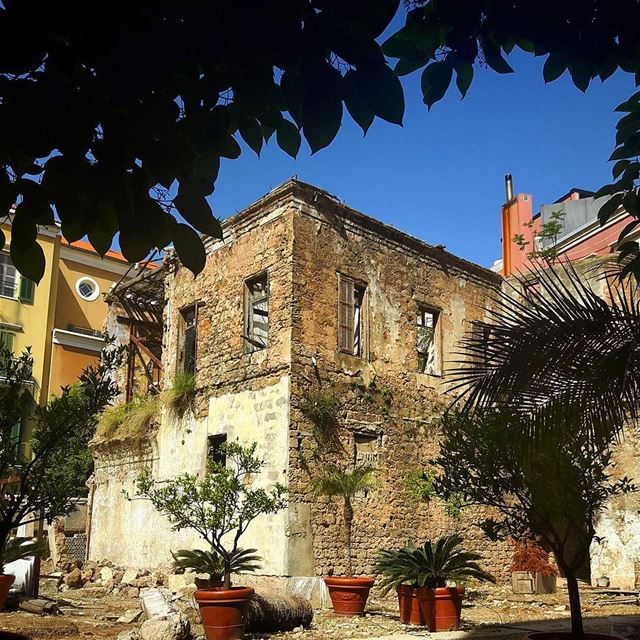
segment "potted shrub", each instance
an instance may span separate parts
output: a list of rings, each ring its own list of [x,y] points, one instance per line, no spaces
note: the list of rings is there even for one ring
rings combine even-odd
[[[208,580],[200,583],[194,597],[199,606],[207,640],[235,640],[243,636],[249,602],[253,594],[253,589],[231,585],[231,574],[240,571],[250,571],[258,568],[254,549],[241,550],[238,543],[250,524],[259,516],[276,512],[285,506],[285,487],[278,483],[270,490],[252,487],[252,477],[261,471],[265,462],[255,455],[257,445],[243,446],[236,442],[229,442],[220,447],[227,463],[211,462],[202,479],[195,475],[185,474],[169,481],[155,481],[148,470],[138,476],[136,497],[149,499],[157,510],[166,516],[175,531],[189,528],[195,530],[209,546],[210,551],[182,550],[174,554],[174,562],[180,566],[193,568],[209,576]]]
[[[383,550],[379,552],[376,562],[376,572],[384,576],[381,585],[384,596],[395,587],[398,595],[401,622],[408,624],[427,625],[430,631],[446,631],[458,629],[460,622],[461,609],[464,590],[462,586],[447,586],[452,582],[460,582],[470,578],[495,582],[494,577],[482,570],[476,561],[481,558],[478,554],[466,551],[461,547],[462,539],[458,534],[440,538],[434,543],[427,541],[420,548],[412,544],[397,550]]]
[[[538,537],[529,537],[522,539],[512,539],[511,543],[514,548],[512,563],[508,570],[512,576],[512,588],[514,593],[541,594],[555,593],[556,589],[556,578],[558,571],[549,561],[549,553],[540,545]]]
[[[346,576],[328,576],[323,579],[329,591],[335,613],[341,615],[363,615],[370,590],[374,583],[374,579],[367,577],[354,577],[352,554],[352,534],[354,515],[353,498],[359,493],[375,487],[374,471],[372,467],[364,465],[358,465],[351,471],[346,471],[335,468],[331,468],[313,480],[311,486],[314,492],[319,495],[341,498],[343,509],[343,546],[345,569]]]

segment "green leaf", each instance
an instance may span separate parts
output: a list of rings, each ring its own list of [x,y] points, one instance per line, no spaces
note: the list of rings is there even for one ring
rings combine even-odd
[[[394,124],[402,124],[405,106],[402,86],[396,74],[385,63],[368,63],[359,65],[355,73],[356,86],[359,94],[367,108],[375,115]]]
[[[206,262],[206,253],[202,241],[196,232],[191,227],[177,222],[173,230],[173,240],[174,246],[181,263],[191,271],[196,277],[203,269]]]
[[[254,117],[243,115],[240,120],[239,131],[242,138],[245,142],[256,154],[259,158],[262,147],[263,141],[262,129],[259,122]]]
[[[295,159],[299,151],[301,143],[301,137],[297,127],[291,122],[284,119],[282,125],[277,130],[277,142],[281,149]]]
[[[574,61],[569,66],[569,71],[574,85],[583,92],[586,92],[591,79],[591,75],[589,67],[584,63],[580,61]]]
[[[606,223],[609,218],[617,211],[623,200],[624,194],[618,194],[614,195],[602,205],[598,212],[598,218],[601,224]]]
[[[482,43],[482,49],[487,65],[492,69],[498,73],[503,74],[513,73],[513,69],[507,62],[502,55],[499,49],[492,43],[485,39]]]
[[[394,68],[394,73],[398,76],[402,76],[407,75],[425,66],[429,62],[430,58],[429,54],[424,54],[423,56],[415,58],[403,58],[399,60]]]
[[[627,100],[616,107],[615,111],[620,112],[629,112],[634,111],[640,108],[640,91],[634,94]]]
[[[473,79],[474,73],[473,65],[470,63],[461,62],[454,65],[456,73],[456,83],[463,99],[465,97]]]
[[[174,204],[184,219],[196,229],[201,232],[217,238],[222,238],[222,228],[219,220],[213,215],[210,207],[206,199],[202,196],[195,194],[183,192],[178,194],[174,199]]]
[[[343,89],[345,105],[349,113],[355,122],[363,129],[363,133],[366,134],[374,119],[374,115],[365,104],[359,93],[356,83],[355,71],[351,69],[345,75],[343,79]]]
[[[543,76],[545,83],[552,82],[560,77],[567,67],[565,58],[557,53],[551,53],[545,62],[543,69]]]
[[[217,137],[212,141],[210,149],[214,154],[231,159],[237,159],[241,154],[241,149],[235,138],[231,135],[222,135]]]
[[[625,257],[631,254],[637,254],[639,248],[637,242],[633,241],[628,241],[619,246],[617,250],[618,252],[618,262],[624,261]]]
[[[446,60],[433,63],[426,67],[421,76],[421,84],[423,95],[423,100],[429,109],[444,96],[448,88],[452,78],[452,65]]]
[[[640,220],[635,219],[637,220],[633,220],[624,227],[618,238],[618,243],[620,243],[624,237],[625,238],[639,223],[640,225]]]
[[[99,205],[96,217],[94,223],[88,234],[88,238],[91,244],[102,258],[112,246],[113,239],[118,229],[118,213],[112,200],[102,200]]]
[[[621,160],[617,161],[612,170],[612,175],[615,180],[619,178],[623,173],[627,167],[632,162],[626,158]]]
[[[18,270],[21,275],[37,283],[41,281],[45,271],[45,257],[42,248],[37,242],[37,226],[33,221],[16,213],[12,226],[12,233],[10,247],[10,252],[11,260]]]
[[[382,48],[384,54],[389,57],[402,59],[406,58],[410,58],[414,59],[420,55],[420,51],[415,44],[415,26],[405,26],[392,35],[383,43]]]

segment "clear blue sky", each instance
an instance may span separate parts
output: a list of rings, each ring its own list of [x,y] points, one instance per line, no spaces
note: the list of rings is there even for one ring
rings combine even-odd
[[[453,83],[444,99],[428,111],[421,98],[418,73],[404,79],[406,111],[403,129],[376,119],[366,137],[347,114],[334,144],[312,156],[305,142],[296,161],[280,150],[273,138],[259,159],[245,146],[240,159],[223,161],[211,203],[217,216],[225,217],[247,206],[292,175],[331,192],[351,206],[433,244],[444,244],[451,252],[489,267],[500,254],[499,209],[504,200],[504,173],[513,173],[515,192],[532,193],[536,210],[542,204],[552,202],[574,186],[593,190],[610,180],[610,164],[606,161],[613,149],[617,116],[612,110],[634,91],[632,75],[619,74],[602,83],[597,79],[584,95],[570,83],[566,73],[557,81],[546,86],[542,78],[542,59],[515,53],[508,59],[517,73],[502,76],[478,67],[467,97],[462,101]]]

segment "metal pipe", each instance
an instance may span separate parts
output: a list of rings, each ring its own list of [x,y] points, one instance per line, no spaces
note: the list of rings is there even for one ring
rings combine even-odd
[[[511,201],[513,197],[513,191],[512,174],[506,174],[505,177],[506,200],[507,203]]]

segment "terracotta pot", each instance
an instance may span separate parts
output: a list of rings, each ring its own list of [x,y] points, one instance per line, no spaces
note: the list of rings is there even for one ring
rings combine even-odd
[[[421,589],[418,595],[421,605],[424,618],[429,631],[445,631],[456,630],[459,628],[461,613],[462,601],[464,594],[464,588],[460,587],[442,587],[433,589],[429,588]]]
[[[354,616],[363,615],[370,590],[374,583],[374,579],[368,578],[356,578],[334,577],[324,577],[325,584],[327,585],[333,606],[334,612],[339,615]]]
[[[409,585],[400,585],[397,589],[399,607],[400,621],[405,624],[422,625],[426,624],[425,618],[420,603],[419,593],[422,589]]]
[[[566,632],[556,631],[551,631],[547,632],[534,632],[526,635],[525,638],[529,640],[572,640],[573,635],[570,631]],[[623,640],[620,636],[598,633],[592,633],[586,632],[584,635],[584,640]]]
[[[8,574],[0,574],[0,610],[4,609],[4,607],[10,589],[15,580],[15,576]]]
[[[253,588],[235,587],[229,590],[222,589],[210,590],[197,590],[194,594],[194,598],[198,604],[207,640],[242,640],[246,624],[247,611],[249,603],[254,593]]]

